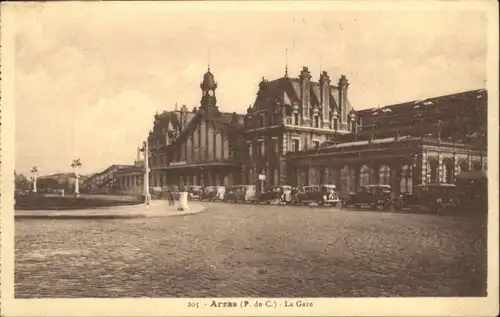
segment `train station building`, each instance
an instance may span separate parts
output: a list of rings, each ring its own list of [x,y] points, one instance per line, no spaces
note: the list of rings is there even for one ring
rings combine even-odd
[[[199,107],[189,110],[186,106],[156,115],[148,139],[150,150],[150,185],[155,188],[170,185],[226,185],[255,184],[260,189],[261,181],[258,175],[265,175],[264,185],[284,185],[301,186],[313,184],[335,184],[341,193],[353,191],[365,184],[390,184],[396,192],[411,191],[413,185],[424,183],[453,183],[459,172],[466,170],[485,170],[487,166],[486,134],[487,128],[487,94],[485,90],[476,90],[357,111],[348,96],[349,81],[344,75],[333,79],[323,71],[315,81],[307,67],[303,67],[298,76],[294,77],[285,72],[283,77],[272,80],[262,79],[257,88],[257,97],[244,114],[221,112],[217,103],[216,92],[219,85],[209,68],[200,84],[201,98]],[[126,190],[126,182],[120,182],[121,191]],[[123,178],[127,171],[121,170]]]

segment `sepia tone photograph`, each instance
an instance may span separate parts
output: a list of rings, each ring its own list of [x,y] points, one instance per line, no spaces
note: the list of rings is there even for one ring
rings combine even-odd
[[[321,2],[317,8],[301,2],[280,3],[218,2],[65,2],[5,4],[16,23],[10,26],[12,66],[12,171],[2,167],[2,197],[12,196],[12,275],[12,299],[102,299],[117,298],[188,299],[182,307],[192,315],[211,308],[262,308],[261,313],[317,314],[317,299],[408,298],[465,298],[486,299],[498,295],[498,282],[488,283],[491,267],[488,230],[492,217],[497,223],[498,201],[494,211],[491,205],[492,176],[498,178],[498,158],[491,148],[489,124],[499,113],[490,104],[498,98],[498,77],[491,77],[491,33],[491,1],[476,1],[476,9],[451,10],[443,5],[404,9],[403,1],[367,10],[362,3],[352,7],[340,1]],[[6,205],[2,202],[2,223],[5,228]],[[13,183],[6,192],[3,181]]]

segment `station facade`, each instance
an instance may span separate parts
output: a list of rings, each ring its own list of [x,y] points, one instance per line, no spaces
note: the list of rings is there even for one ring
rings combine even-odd
[[[190,110],[186,107],[156,115],[148,140],[150,149],[150,183],[153,188],[171,185],[232,185],[255,184],[259,190],[262,186],[283,185],[302,186],[316,184],[335,184],[341,193],[353,192],[365,184],[390,184],[396,192],[411,191],[413,185],[424,183],[453,183],[457,174],[465,170],[485,170],[487,166],[486,142],[487,120],[487,94],[485,90],[474,90],[450,95],[357,111],[349,101],[348,92],[349,82],[343,74],[333,84],[327,72],[322,72],[317,81],[312,80],[312,75],[306,66],[297,77],[288,76],[287,71],[282,78],[271,80],[262,79],[257,90],[257,97],[244,114],[220,112],[215,94],[218,85],[212,72],[208,70],[200,84],[201,96],[200,106]],[[265,175],[265,181],[259,180],[259,175]]]

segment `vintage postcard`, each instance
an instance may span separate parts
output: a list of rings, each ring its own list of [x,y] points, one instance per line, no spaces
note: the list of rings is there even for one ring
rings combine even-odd
[[[1,315],[9,316],[496,316],[498,312],[498,3],[493,1],[326,1],[70,2],[1,3]]]

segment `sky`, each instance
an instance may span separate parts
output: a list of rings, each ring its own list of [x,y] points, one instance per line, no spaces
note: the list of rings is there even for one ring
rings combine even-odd
[[[99,2],[29,3],[17,11],[15,50],[16,171],[27,174],[34,164],[38,167],[40,175],[71,171],[71,160],[77,157],[83,162],[81,173],[97,173],[112,164],[132,164],[138,147],[152,127],[154,113],[173,109],[176,103],[192,107],[199,104],[201,93],[199,85],[209,63],[218,83],[217,98],[221,111],[245,113],[247,107],[254,102],[259,82],[263,76],[270,80],[282,77],[288,60],[289,76],[298,76],[302,66],[309,66],[314,81],[318,79],[320,70],[326,70],[334,83],[345,73],[350,83],[348,96],[355,109],[363,109],[475,89],[483,88],[486,77],[487,22],[485,12],[444,10],[406,11],[302,10],[284,4],[281,10],[223,10],[209,6],[187,10],[174,3],[137,3],[133,6]]]

